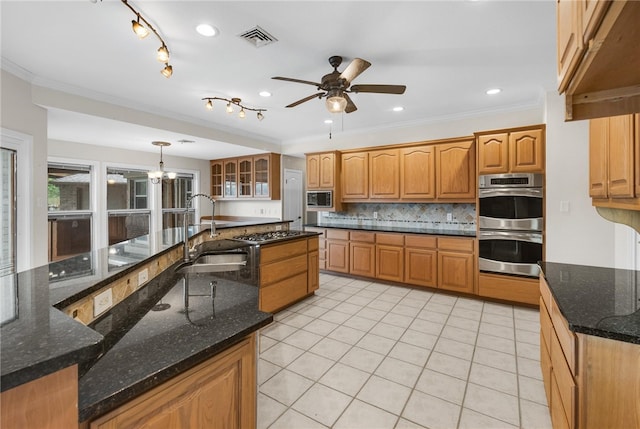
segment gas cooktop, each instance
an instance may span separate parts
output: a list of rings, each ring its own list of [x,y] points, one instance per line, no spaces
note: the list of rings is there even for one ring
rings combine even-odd
[[[276,241],[284,238],[288,238],[298,236],[306,234],[301,231],[268,231],[270,232],[254,233],[255,234],[242,235],[233,237],[234,239],[252,243],[256,244],[261,243]]]

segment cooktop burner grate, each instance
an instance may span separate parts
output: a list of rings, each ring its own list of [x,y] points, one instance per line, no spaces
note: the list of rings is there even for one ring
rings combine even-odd
[[[276,240],[289,237],[298,236],[302,234],[300,231],[269,231],[271,232],[266,232],[244,235],[239,236],[235,236],[234,239],[252,242],[257,243],[268,241]]]

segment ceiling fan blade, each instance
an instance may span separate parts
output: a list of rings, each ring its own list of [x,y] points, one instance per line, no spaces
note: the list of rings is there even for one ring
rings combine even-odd
[[[357,108],[350,97],[349,97],[347,93],[342,94],[345,98],[347,102],[347,104],[345,108],[345,112],[348,113],[349,113],[353,112],[357,110]]]
[[[355,78],[367,69],[372,64],[367,61],[359,58],[355,58],[340,75],[340,78],[344,79],[348,82],[352,82]]]
[[[318,98],[320,98],[324,93],[322,92],[318,92],[320,93],[317,93],[299,100],[290,104],[285,107],[288,108],[294,107],[305,102],[317,97]]]
[[[272,77],[272,79],[286,81],[299,83],[311,85],[318,87],[322,86],[321,85],[320,83],[309,81],[291,78],[276,76],[277,77]]]
[[[406,89],[406,85],[385,85],[365,84],[363,85],[354,85],[349,88],[350,91],[356,93],[360,92],[367,93],[374,93],[397,94],[403,94]]]

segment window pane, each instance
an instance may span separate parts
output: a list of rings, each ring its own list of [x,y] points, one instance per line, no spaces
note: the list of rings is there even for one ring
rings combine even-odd
[[[186,200],[193,195],[193,175],[182,175],[182,174],[175,179],[170,181],[163,181],[162,186],[162,209],[171,208],[186,208]]]
[[[149,224],[150,216],[148,211],[143,213],[127,213],[109,214],[108,226],[109,232],[109,245],[144,235],[149,234]]]
[[[11,273],[15,271],[16,245],[16,152],[5,148],[0,148],[0,192],[1,194],[0,207],[0,275]]]
[[[107,170],[107,210],[147,209],[148,200],[147,190],[148,177],[146,171],[109,168]]]
[[[54,164],[48,164],[48,211],[63,211],[90,210],[90,201],[91,167],[87,166]]]
[[[176,227],[183,228],[184,211],[163,211],[163,229],[176,228]],[[188,225],[194,225],[194,212],[190,211],[188,215]]]
[[[68,218],[60,217],[62,218],[49,217],[49,261],[55,261],[83,253],[91,251],[91,215],[84,215],[86,216]]]

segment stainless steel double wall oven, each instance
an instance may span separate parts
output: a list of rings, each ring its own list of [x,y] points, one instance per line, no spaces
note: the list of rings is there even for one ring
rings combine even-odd
[[[479,176],[479,267],[480,271],[535,277],[540,273],[537,262],[542,260],[543,252],[543,215],[544,211],[543,192],[544,176],[540,174],[522,173],[486,175]]]

